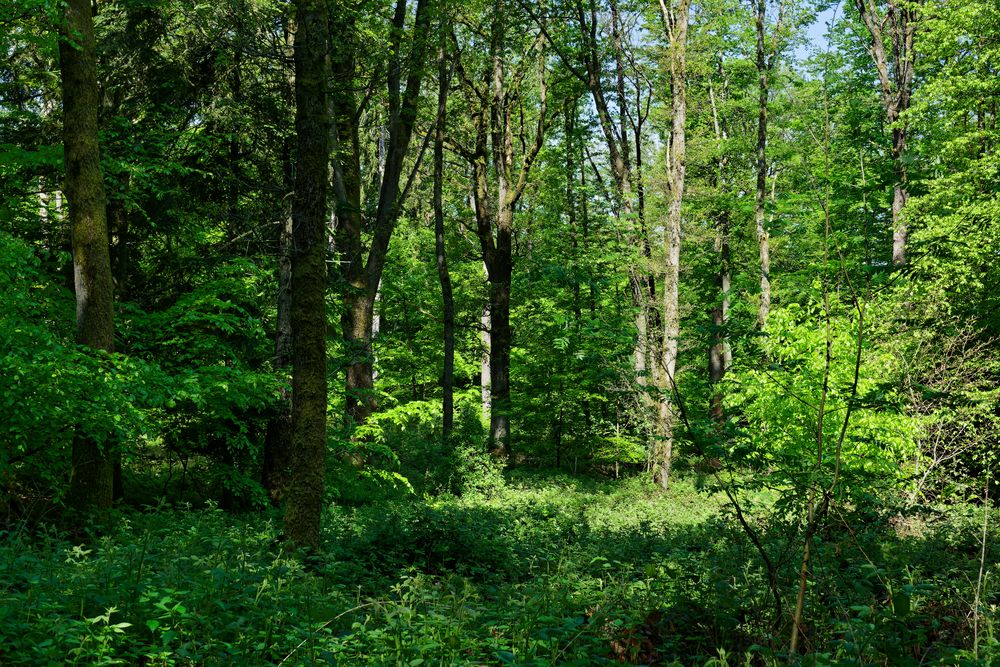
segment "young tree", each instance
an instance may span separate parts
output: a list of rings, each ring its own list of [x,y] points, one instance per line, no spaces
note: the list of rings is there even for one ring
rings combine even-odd
[[[63,11],[59,47],[63,97],[63,138],[65,162],[64,190],[69,206],[76,301],[76,338],[79,343],[99,350],[114,351],[113,289],[108,240],[105,187],[101,168],[98,135],[98,98],[97,65],[92,9],[90,0],[68,0]],[[73,441],[70,506],[106,508],[112,504],[114,463],[109,444],[78,433]]]
[[[286,205],[278,232],[278,260],[274,368],[287,373],[292,364],[293,348],[291,317],[292,291],[291,291],[293,235],[292,203],[294,195],[294,171],[292,161],[293,139],[289,137],[283,140],[281,150],[283,184],[287,193],[284,199]],[[280,402],[268,423],[265,437],[262,467],[262,484],[268,491],[273,502],[280,502],[288,485],[288,469],[291,463],[291,395],[283,390]],[[294,60],[294,23],[287,17],[283,29],[285,57]],[[292,109],[295,102],[295,74],[285,66],[286,101]]]
[[[712,386],[709,401],[710,416],[720,427],[725,421],[723,397],[719,387],[731,363],[731,350],[725,331],[729,316],[731,296],[731,272],[730,211],[724,206],[719,206],[715,214],[717,233],[715,245],[718,263],[715,282],[717,303],[712,307],[712,326],[709,351],[709,381]],[[719,110],[712,74],[709,74],[708,88],[714,137],[717,145],[718,159],[717,168],[712,176],[717,197],[726,186],[725,173],[728,160],[723,145],[727,135]],[[726,90],[724,70],[720,60],[718,70],[723,83],[722,90]]]
[[[439,26],[441,40],[438,56],[438,86],[437,115],[435,119],[433,157],[433,197],[436,261],[443,303],[443,322],[444,356],[442,382],[443,392],[443,410],[442,425],[444,441],[448,441],[452,433],[454,422],[455,315],[455,309],[452,284],[446,255],[443,205],[444,151],[447,105],[451,76],[445,41],[448,30],[443,16]]]
[[[756,178],[754,208],[754,217],[760,264],[760,299],[758,307],[757,324],[760,329],[765,329],[771,306],[770,260],[769,233],[765,224],[765,203],[767,188],[768,165],[767,160],[768,105],[770,90],[770,77],[781,49],[780,43],[785,7],[785,0],[779,2],[777,18],[769,40],[767,33],[767,17],[768,0],[751,0],[755,30],[755,61],[758,77],[758,114],[755,159]]]
[[[292,217],[291,291],[290,318],[292,341],[292,464],[284,520],[286,536],[294,545],[314,549],[318,547],[325,480],[327,384],[326,371],[326,229],[330,123],[327,108],[326,59],[329,36],[329,16],[326,0],[296,0],[294,49],[295,67],[296,170]]]
[[[454,146],[470,164],[473,178],[473,199],[477,231],[489,285],[490,449],[496,455],[504,459],[510,456],[510,351],[511,345],[510,304],[515,210],[527,187],[529,174],[542,147],[551,118],[547,103],[546,65],[541,36],[533,40],[517,63],[510,64],[508,54],[514,34],[513,17],[506,0],[493,0],[486,33],[486,58],[474,63],[468,49],[457,54],[456,64],[473,117],[473,147]],[[537,107],[533,124],[529,120],[524,108],[530,99],[525,83],[533,64],[537,64]]]

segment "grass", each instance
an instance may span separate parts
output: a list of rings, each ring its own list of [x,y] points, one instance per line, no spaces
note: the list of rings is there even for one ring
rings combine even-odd
[[[78,537],[47,528],[12,527],[0,536],[0,664],[297,665],[318,663],[408,665],[786,664],[787,621],[775,627],[765,575],[756,552],[730,514],[723,496],[698,490],[694,479],[680,479],[663,495],[641,480],[606,481],[562,475],[521,472],[489,494],[413,496],[358,506],[331,505],[326,519],[322,554],[307,570],[280,542],[278,516],[161,506],[143,511],[123,510],[99,537]],[[807,664],[987,664],[997,652],[991,623],[1000,595],[992,591],[996,552],[988,539],[986,576],[977,609],[972,606],[981,552],[982,509],[961,506],[942,514],[907,518],[904,532],[896,515],[843,511],[815,544],[806,616]],[[791,598],[801,546],[763,502],[751,517],[779,567],[786,606]],[[976,625],[978,657],[971,638]]]

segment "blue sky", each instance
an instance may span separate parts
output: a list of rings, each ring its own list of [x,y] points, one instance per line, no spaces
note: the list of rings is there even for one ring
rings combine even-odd
[[[807,28],[808,45],[797,48],[796,55],[797,59],[802,59],[808,56],[812,50],[821,50],[825,48],[826,44],[825,35],[827,28],[827,23],[836,17],[840,17],[845,10],[842,2],[836,4],[831,8],[824,11],[818,14],[815,22]]]

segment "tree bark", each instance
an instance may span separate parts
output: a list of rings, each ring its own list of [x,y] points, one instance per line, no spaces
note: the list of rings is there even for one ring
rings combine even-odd
[[[509,31],[506,0],[494,0],[491,19],[488,67],[473,80],[465,70],[460,55],[455,65],[474,110],[475,146],[471,150],[455,146],[473,167],[473,204],[480,247],[489,285],[489,327],[490,423],[489,448],[495,456],[506,459],[510,458],[510,353],[512,338],[510,320],[514,211],[525,190],[532,166],[544,143],[544,135],[548,126],[547,93],[544,56],[539,54],[539,108],[533,135],[529,137],[523,122],[516,126],[518,149],[515,153],[515,123],[513,113],[520,105],[522,92],[518,86],[511,86],[506,68],[505,53]],[[520,163],[515,169],[515,155],[522,155]],[[519,79],[526,73],[522,70],[513,75]],[[542,45],[540,37],[534,45]]]
[[[717,221],[718,233],[716,246],[719,264],[716,276],[716,285],[719,301],[712,311],[712,330],[709,360],[709,379],[711,387],[710,404],[710,416],[720,426],[725,422],[724,407],[724,396],[719,387],[729,366],[728,347],[725,329],[727,324],[730,301],[730,272],[729,219],[728,212],[721,212]]]
[[[887,0],[885,16],[879,12],[875,0],[853,0],[872,39],[868,49],[878,73],[882,100],[887,122],[892,127],[891,152],[894,173],[893,198],[891,207],[893,234],[892,259],[894,266],[906,265],[906,249],[908,234],[903,212],[908,199],[908,175],[904,157],[907,139],[907,126],[899,120],[910,105],[915,63],[914,38],[917,16],[922,0]]]
[[[667,225],[664,234],[665,269],[663,283],[663,332],[658,369],[657,451],[654,460],[654,478],[665,490],[669,484],[673,444],[674,411],[673,396],[676,391],[676,370],[680,322],[679,303],[679,268],[681,237],[682,206],[685,181],[686,139],[686,46],[689,12],[691,0],[677,0],[668,8],[664,0],[659,1],[670,50],[670,78],[672,94],[672,128],[670,142],[670,188]]]
[[[95,41],[90,0],[68,0],[64,9],[59,48],[63,96],[63,130],[65,169],[64,189],[69,206],[76,300],[76,341],[83,345],[110,352],[114,350],[113,288],[107,227],[105,186],[101,169],[98,136],[98,94]],[[103,443],[77,432],[72,445],[72,468],[68,502],[71,507],[104,509],[112,505],[114,464],[110,441]]]
[[[766,194],[767,166],[766,156],[769,83],[770,70],[765,45],[765,22],[766,0],[756,0],[754,6],[756,42],[756,65],[758,73],[758,112],[757,135],[755,154],[756,180],[754,216],[760,263],[760,301],[758,305],[757,324],[760,329],[764,329],[770,312],[771,297],[769,235],[764,222],[764,205]]]
[[[397,0],[392,21],[386,84],[388,108],[388,140],[376,179],[378,196],[374,214],[366,220],[361,192],[361,149],[358,124],[361,115],[354,95],[356,70],[353,51],[333,45],[333,73],[340,87],[331,98],[334,119],[332,168],[337,206],[336,248],[340,256],[339,277],[345,303],[342,325],[349,356],[345,380],[348,419],[355,425],[362,425],[377,408],[374,392],[372,341],[374,304],[401,203],[400,182],[417,115],[431,13],[428,9],[428,0],[417,0],[409,62],[409,71],[404,85],[402,76],[403,62],[402,38],[407,15],[407,0]],[[371,231],[372,239],[366,254],[362,240],[365,230]],[[349,19],[337,28],[346,32],[355,30]]]
[[[450,81],[445,49],[442,37],[442,44],[439,50],[438,80],[439,84],[437,112],[435,130],[433,164],[433,201],[435,228],[435,246],[437,269],[442,292],[444,354],[442,380],[443,395],[442,402],[442,431],[444,443],[449,443],[454,423],[454,400],[453,396],[455,347],[455,311],[452,286],[448,266],[445,242],[443,203],[444,155],[447,103]]]
[[[511,403],[510,384],[510,355],[512,335],[510,323],[510,302],[512,271],[511,244],[511,234],[501,226],[498,234],[497,251],[490,268],[489,308],[491,325],[490,334],[490,358],[491,404],[489,440],[492,454],[501,458],[508,458],[511,452],[509,440]],[[512,225],[513,212],[510,211],[508,225]]]
[[[296,31],[294,40],[296,116],[296,164],[291,263],[292,411],[291,423],[292,445],[291,481],[288,488],[284,523],[286,535],[293,545],[313,550],[318,547],[325,481],[327,384],[326,371],[326,235],[329,134],[326,81],[326,55],[329,38],[328,8],[325,0],[296,0]]]
[[[348,420],[355,426],[360,426],[367,422],[368,417],[378,409],[374,388],[373,364],[374,360],[372,343],[374,303],[376,291],[369,288],[366,282],[363,286],[351,289],[345,296],[346,303],[341,320],[344,339],[347,343],[346,390],[346,405]]]
[[[724,405],[724,397],[720,385],[731,363],[731,353],[726,330],[730,300],[731,277],[730,272],[730,218],[728,210],[722,209],[716,215],[716,251],[718,258],[718,266],[716,274],[717,302],[712,311],[712,331],[709,352],[709,379],[711,390],[709,401],[710,415],[720,429],[725,422]],[[723,152],[723,144],[726,134],[719,116],[714,88],[710,77],[709,82],[709,96],[712,112],[713,128],[720,153],[714,183],[716,189],[722,190],[725,182],[726,157]]]

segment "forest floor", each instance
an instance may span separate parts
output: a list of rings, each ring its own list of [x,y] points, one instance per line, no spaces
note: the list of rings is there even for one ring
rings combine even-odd
[[[332,506],[325,520],[324,549],[306,568],[282,547],[276,513],[230,514],[214,508],[161,507],[120,511],[100,536],[83,538],[52,528],[15,525],[0,533],[0,664],[368,664],[409,665],[786,664],[787,618],[774,623],[774,602],[760,556],[731,513],[724,495],[699,489],[697,477],[678,479],[670,491],[662,494],[641,479],[601,480],[550,473],[518,472],[490,494],[407,498],[358,506]],[[803,625],[808,664],[986,664],[998,653],[992,620],[1000,598],[989,579],[997,554],[991,525],[983,551],[983,510],[963,505],[929,515],[905,517],[876,512],[840,514],[843,524],[816,537]],[[802,544],[773,502],[759,497],[748,515],[776,568],[784,616],[794,596]]]

